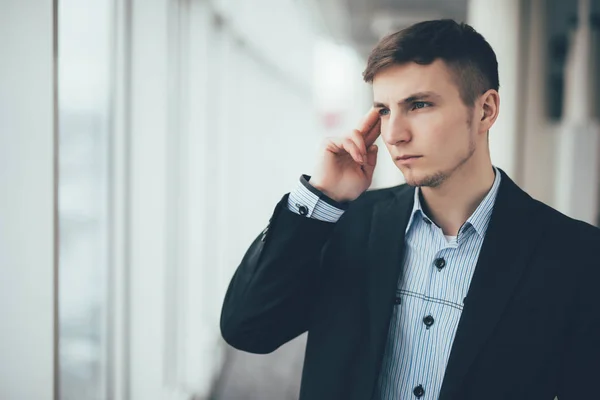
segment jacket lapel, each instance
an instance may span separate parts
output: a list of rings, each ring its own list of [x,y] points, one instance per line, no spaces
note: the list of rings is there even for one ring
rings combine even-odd
[[[404,253],[404,245],[405,231],[413,205],[414,193],[414,188],[404,185],[396,189],[389,201],[384,201],[376,204],[373,209],[367,252],[368,256],[367,296],[368,314],[368,337],[366,341],[366,354],[368,359],[364,371],[367,375],[367,391],[371,394],[380,369],[394,303],[393,302],[402,268],[402,261]]]
[[[534,202],[529,196],[514,184],[502,170],[502,180],[474,274],[469,289],[449,358],[440,394],[439,400],[458,400],[457,393],[471,365],[497,324],[531,256],[540,235],[533,206]]]

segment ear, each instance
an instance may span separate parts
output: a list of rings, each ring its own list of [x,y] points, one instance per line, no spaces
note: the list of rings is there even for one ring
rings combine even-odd
[[[490,89],[481,96],[479,102],[479,114],[480,118],[478,131],[481,133],[486,132],[492,127],[496,120],[498,116],[499,112],[500,101],[499,94],[496,90]]]

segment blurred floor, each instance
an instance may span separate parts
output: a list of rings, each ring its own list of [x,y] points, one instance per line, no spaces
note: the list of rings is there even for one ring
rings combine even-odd
[[[306,343],[306,333],[298,338],[284,345],[273,353],[266,355],[258,355],[242,352],[229,347],[225,364],[210,400],[297,400],[299,395],[300,381]]]

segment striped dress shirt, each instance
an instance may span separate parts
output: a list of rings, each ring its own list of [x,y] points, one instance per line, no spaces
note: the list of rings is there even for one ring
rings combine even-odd
[[[487,195],[460,229],[456,237],[445,236],[442,231],[423,211],[418,187],[415,192],[413,209],[406,229],[405,250],[402,273],[397,290],[395,305],[390,325],[381,371],[374,395],[373,400],[437,400],[439,395],[446,367],[466,297],[489,222],[501,179],[499,171],[494,166],[495,180]],[[334,223],[341,217],[347,204],[340,204],[328,198],[308,184],[308,177],[303,176],[295,189],[288,198],[288,209],[304,216]]]

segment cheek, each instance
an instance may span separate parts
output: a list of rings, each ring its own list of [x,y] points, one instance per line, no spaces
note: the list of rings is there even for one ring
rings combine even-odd
[[[460,119],[456,114],[438,112],[440,113],[435,113],[423,114],[414,119],[414,127],[415,133],[414,138],[429,156],[428,160],[432,167],[439,168],[445,168],[454,163],[457,158],[462,156],[467,142],[468,128],[464,119]]]
[[[445,111],[425,113],[417,116],[414,120],[415,129],[418,129],[428,140],[432,140],[441,147],[452,147],[461,142],[459,138],[467,132],[467,126],[464,118],[460,118],[460,113],[447,110]]]
[[[381,133],[386,132],[389,124],[389,118],[379,118],[380,126],[380,131]]]
[[[448,133],[449,133],[447,122],[441,113],[432,113],[424,113],[419,115],[415,115],[412,122],[413,139],[427,145],[430,148],[445,147],[450,140]]]

